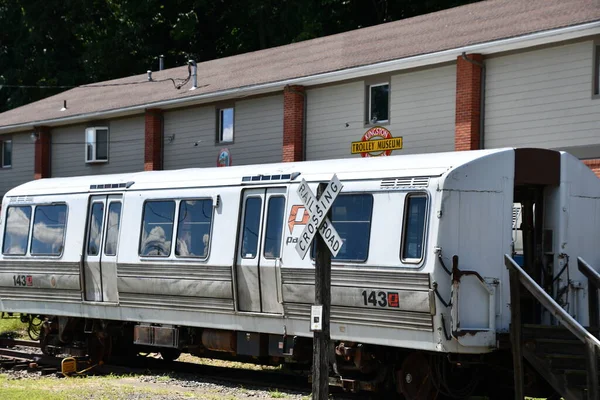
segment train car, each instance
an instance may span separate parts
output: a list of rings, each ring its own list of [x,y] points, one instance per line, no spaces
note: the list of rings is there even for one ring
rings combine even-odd
[[[312,341],[309,319],[314,297],[314,248],[303,259],[294,248],[310,217],[297,190],[303,179],[315,193],[317,185],[337,176],[344,186],[331,209],[331,221],[343,241],[338,254],[332,259],[331,298],[332,381],[353,390],[393,387],[408,399],[426,398],[423,393],[467,394],[482,388],[495,395],[511,384],[510,353],[501,345],[511,322],[510,287],[503,256],[519,254],[525,259],[537,259],[528,272],[544,288],[566,297],[570,313],[583,325],[589,323],[585,290],[561,292],[552,278],[563,271],[567,255],[584,257],[594,265],[600,265],[600,247],[595,243],[600,231],[600,181],[584,164],[569,154],[549,150],[511,148],[460,152],[133,173],[34,180],[6,193],[2,205],[0,272],[0,311],[25,314],[34,333],[36,321],[41,321],[40,340],[45,353],[87,354],[97,359],[146,351],[160,352],[164,359],[176,359],[182,351],[201,356],[310,368]],[[551,323],[548,313],[531,306],[530,319]],[[575,267],[569,266],[570,279],[582,279]],[[517,228],[516,220],[533,222]]]

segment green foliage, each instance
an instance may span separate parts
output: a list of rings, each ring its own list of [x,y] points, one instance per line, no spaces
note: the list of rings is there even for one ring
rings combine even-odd
[[[6,314],[0,320],[0,337],[4,337],[17,338],[26,336],[27,324],[23,324],[20,320],[19,315],[15,315],[9,318]]]
[[[198,62],[296,42],[409,17],[473,2],[478,0],[231,0],[225,1],[203,0],[0,0],[0,85],[78,85],[138,74],[157,69],[159,55],[165,55],[165,68],[182,65],[191,57]],[[47,88],[5,88],[0,88],[0,112],[58,93],[65,89]]]

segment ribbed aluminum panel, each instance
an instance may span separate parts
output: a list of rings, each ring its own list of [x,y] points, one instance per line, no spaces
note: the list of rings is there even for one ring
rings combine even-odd
[[[80,274],[80,263],[76,262],[62,262],[58,260],[56,262],[44,260],[44,261],[32,259],[24,260],[13,260],[5,258],[0,265],[0,272],[13,272],[22,274],[24,273],[65,274]]]
[[[383,271],[379,270],[371,271],[346,268],[347,269],[332,269],[331,274],[331,282],[332,286],[354,287],[372,287],[376,288],[383,287],[388,289],[409,290],[421,290],[425,291],[429,290],[429,274],[399,271]],[[314,269],[310,268],[281,268],[282,284],[303,285],[314,285]]]
[[[15,288],[2,287],[0,290],[0,299],[5,300],[23,300],[38,301],[46,303],[49,302],[78,303],[82,301],[81,291],[75,290],[42,289],[23,288],[19,287]]]
[[[331,306],[331,323],[359,325],[375,326],[424,331],[433,331],[433,323],[432,316],[427,313],[403,312],[381,309],[372,309],[368,310],[355,308]],[[284,307],[286,315],[291,318],[310,320],[310,304],[303,304],[285,303]]]
[[[137,277],[139,276],[148,277],[182,279],[199,279],[217,281],[232,281],[232,268],[227,266],[214,266],[183,263],[172,263],[168,262],[157,264],[148,264],[144,263],[136,264],[117,264],[117,273],[118,277]]]
[[[176,310],[189,311],[204,311],[221,312],[226,311],[233,312],[233,300],[229,299],[202,298],[196,297],[170,296],[162,296],[127,293],[121,293],[119,297],[119,302],[121,306],[128,307],[138,307],[176,311]]]

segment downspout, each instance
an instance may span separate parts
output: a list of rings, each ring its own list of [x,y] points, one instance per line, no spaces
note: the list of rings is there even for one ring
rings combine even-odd
[[[463,52],[462,57],[464,60],[480,67],[480,105],[479,138],[480,142],[479,145],[480,149],[485,149],[484,138],[485,140],[485,129],[484,125],[485,121],[485,98],[486,76],[486,68],[484,63],[471,59],[467,57],[465,52]]]

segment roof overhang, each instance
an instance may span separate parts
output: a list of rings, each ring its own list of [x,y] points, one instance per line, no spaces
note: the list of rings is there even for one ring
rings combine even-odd
[[[286,85],[299,85],[310,86],[333,83],[339,81],[433,65],[454,61],[463,53],[477,53],[488,55],[524,49],[539,46],[600,35],[600,21],[544,31],[441,51],[340,70],[286,80],[243,87],[195,96],[141,104],[133,106],[45,120],[33,121],[19,124],[0,126],[0,133],[25,131],[36,126],[55,126],[85,122],[90,120],[121,117],[139,114],[150,108],[169,109],[202,104],[229,99],[241,96],[259,95],[282,91]]]

